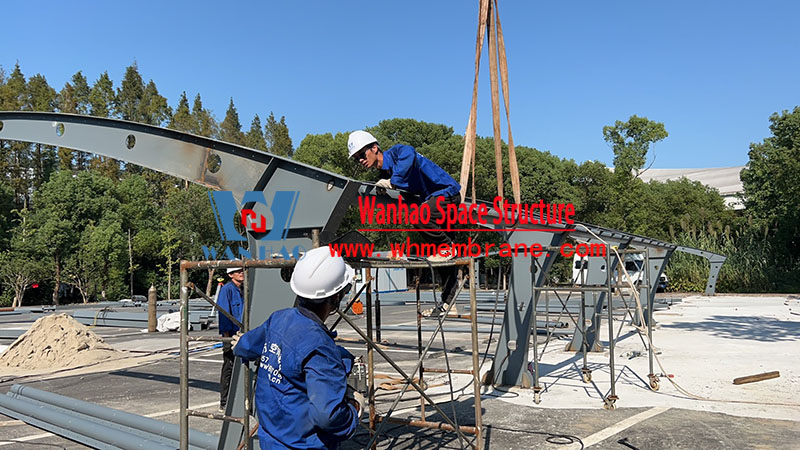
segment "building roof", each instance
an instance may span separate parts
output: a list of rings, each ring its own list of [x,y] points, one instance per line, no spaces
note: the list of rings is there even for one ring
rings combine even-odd
[[[692,181],[697,181],[703,184],[718,190],[725,200],[726,204],[734,209],[742,209],[744,207],[738,197],[739,194],[743,192],[743,184],[740,177],[740,172],[746,166],[735,166],[731,167],[712,168],[658,169],[648,169],[640,174],[639,178],[646,182],[653,180],[663,182],[669,180],[677,180],[684,177]]]

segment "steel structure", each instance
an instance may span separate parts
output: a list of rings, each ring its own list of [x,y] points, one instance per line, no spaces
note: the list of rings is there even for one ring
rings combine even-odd
[[[312,238],[326,243],[334,238],[348,207],[356,203],[359,196],[376,196],[380,202],[395,202],[400,192],[379,193],[375,186],[291,160],[248,148],[158,127],[118,120],[56,113],[18,112],[0,112],[0,140],[12,140],[64,147],[105,156],[142,166],[215,189],[231,191],[238,200],[248,191],[263,192],[266,199],[273,199],[277,191],[296,191],[299,205],[281,241],[273,243],[287,249],[312,248]],[[500,339],[494,361],[505,361],[502,367],[494,367],[490,375],[494,383],[505,385],[530,385],[531,381],[527,368],[532,315],[533,289],[543,285],[554,258],[546,253],[537,259],[535,273],[528,257],[513,257],[507,304]],[[557,247],[569,237],[584,242],[602,242],[621,248],[634,248],[648,251],[651,267],[651,284],[656,282],[674,251],[687,252],[710,259],[711,269],[705,294],[713,294],[717,274],[725,256],[588,224],[576,223],[572,230],[559,226],[534,226],[547,231],[533,231],[533,225],[514,224],[511,231],[499,231],[508,244],[539,244],[543,247]],[[254,294],[249,326],[256,326],[274,311],[291,305],[294,296],[277,271],[255,270],[248,287]],[[586,330],[586,339],[592,349],[598,340],[597,334],[604,300],[602,295],[591,314],[592,325]],[[235,448],[233,435],[240,434],[241,430],[231,429],[242,425],[227,423],[222,432],[221,448]],[[242,375],[235,373],[230,406],[242,402]],[[262,242],[251,233],[247,237],[248,249],[257,249]],[[260,214],[270,217],[265,205],[257,203],[251,208]],[[573,347],[577,350],[583,340],[583,336],[573,339]],[[655,288],[651,286],[648,305],[652,304]]]

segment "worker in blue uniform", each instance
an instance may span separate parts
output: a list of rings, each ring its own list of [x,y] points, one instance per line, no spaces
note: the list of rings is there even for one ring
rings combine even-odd
[[[243,268],[227,268],[227,274],[231,280],[219,289],[217,296],[217,305],[241,322],[244,304],[242,293],[242,286],[244,278]],[[223,343],[223,363],[220,378],[220,411],[224,413],[227,403],[229,390],[233,367],[235,357],[230,343]],[[219,334],[224,337],[231,337],[237,333],[240,329],[234,323],[223,314],[218,314]]]
[[[382,178],[375,184],[378,188],[403,190],[417,196],[422,202],[427,203],[431,212],[431,216],[428,224],[412,224],[426,241],[437,245],[446,244],[450,247],[454,233],[446,230],[436,222],[442,219],[441,211],[447,209],[447,205],[461,203],[460,185],[444,170],[408,145],[395,145],[385,151],[381,150],[375,137],[366,131],[358,130],[351,133],[348,140],[349,157],[366,168],[380,169]],[[437,269],[442,280],[442,301],[449,304],[455,295],[458,276],[456,267],[450,266]],[[427,256],[430,262],[442,262],[457,256],[450,250]],[[431,312],[436,316],[443,312],[446,306],[441,304]],[[458,313],[453,306],[450,313]]]
[[[363,395],[348,388],[346,379],[353,362],[353,355],[334,343],[335,333],[328,330],[324,323],[329,314],[336,310],[350,286],[355,272],[339,257],[332,257],[328,246],[311,249],[299,259],[291,276],[290,285],[298,300],[296,307],[274,312],[262,325],[244,334],[234,336],[234,353],[246,361],[258,360],[255,404],[259,421],[259,441],[262,449],[337,449],[340,442],[351,436],[357,427],[363,407]]]

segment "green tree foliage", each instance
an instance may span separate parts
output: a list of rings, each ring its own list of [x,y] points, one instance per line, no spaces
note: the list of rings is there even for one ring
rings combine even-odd
[[[89,111],[91,115],[99,117],[109,117],[113,110],[114,106],[117,101],[114,92],[113,83],[107,72],[104,72],[92,86],[89,93]]]
[[[139,73],[137,64],[134,62],[132,65],[127,67],[120,87],[116,89],[116,94],[114,98],[114,111],[115,115],[124,120],[133,121],[138,121],[142,117],[141,112],[142,108],[141,104],[144,96],[145,87],[141,76]]]
[[[32,226],[35,227],[32,237],[36,251],[51,265],[54,283],[53,302],[58,305],[60,285],[62,281],[62,272],[68,260],[75,252],[86,228],[102,224],[109,221],[108,214],[118,214],[119,203],[111,194],[113,184],[110,179],[87,172],[80,173],[73,177],[71,173],[65,171],[57,173],[37,191],[35,199],[36,207],[31,217]],[[106,298],[112,277],[110,273],[100,274],[103,297]],[[99,254],[95,257],[106,260],[112,256]],[[95,267],[108,265],[94,262]]]
[[[47,267],[45,262],[38,258],[33,244],[31,223],[29,219],[30,210],[18,211],[14,210],[14,214],[18,217],[16,229],[10,243],[10,247],[0,252],[0,280],[8,293],[13,293],[13,295],[0,294],[0,305],[14,307],[21,306],[24,295],[32,283],[47,276]],[[10,299],[7,304],[2,299]]]
[[[310,134],[305,137],[294,154],[294,160],[333,172],[349,176],[356,173],[357,166],[348,159],[347,145],[348,133],[337,133],[335,136],[330,133],[314,135]]]
[[[250,148],[266,151],[267,149],[266,143],[263,132],[260,117],[256,114],[252,120],[250,129],[245,136],[245,145]]]
[[[265,125],[265,131],[264,136],[268,152],[277,155],[291,157],[294,152],[292,141],[289,135],[288,126],[286,125],[285,116],[281,116],[280,121],[276,121],[274,115],[271,111]]]
[[[607,219],[608,226],[634,233],[643,233],[646,229],[643,223],[647,221],[646,213],[642,210],[641,206],[653,201],[652,194],[638,178],[640,171],[644,167],[649,149],[653,144],[666,138],[668,134],[663,124],[646,118],[633,115],[625,122],[617,120],[613,126],[604,126],[603,131],[604,140],[611,145],[614,155],[614,161],[613,192],[615,200],[610,206]]]
[[[154,82],[150,80],[145,87],[141,102],[140,101],[137,121],[147,124],[158,126],[164,126],[172,115],[172,111],[167,102],[166,98],[160,95],[158,90]]]
[[[128,279],[133,278],[133,291],[141,293],[146,291],[151,284],[157,284],[158,272],[157,266],[163,261],[159,256],[163,243],[161,235],[160,221],[165,203],[166,194],[162,187],[149,181],[146,175],[139,175],[133,174],[123,179],[115,186],[114,193],[120,204],[121,228],[126,241],[129,235],[131,240],[130,251],[126,242],[124,259],[128,262],[126,271]],[[170,192],[175,190],[174,185],[172,189],[165,192]]]
[[[14,194],[14,201],[18,208],[23,209],[29,207],[30,199],[31,178],[29,174],[32,163],[31,149],[29,143],[2,141],[0,145],[2,149],[2,169]],[[0,88],[0,109],[14,111],[29,109],[27,82],[18,63],[11,74]]]
[[[795,267],[800,265],[800,259],[797,255],[800,250],[800,186],[798,182],[800,178],[800,107],[795,107],[791,112],[785,111],[779,114],[775,113],[770,118],[772,135],[759,143],[751,144],[749,154],[750,161],[740,175],[744,186],[744,199],[747,210],[758,225],[768,227],[772,244],[778,255],[776,262],[783,267]]]
[[[187,189],[172,191],[166,200],[162,222],[163,238],[165,244],[163,254],[167,260],[167,275],[171,278],[171,272],[177,268],[171,264],[182,259],[193,259],[202,254],[202,246],[221,248],[222,244],[219,237],[214,216],[209,199],[207,189],[197,185],[190,185]],[[212,269],[205,277],[200,277],[207,281],[207,293],[211,287]],[[199,276],[196,272],[193,276]]]
[[[0,179],[0,252],[9,248],[11,236],[11,230],[16,226],[16,222],[14,215],[15,208],[13,191],[7,183]]]
[[[238,113],[234,104],[233,98],[231,98],[224,120],[220,125],[220,139],[227,142],[235,144],[244,144],[245,139],[244,134],[241,130],[241,122],[240,124]]]
[[[603,131],[604,139],[611,145],[614,153],[614,161],[615,173],[621,176],[629,176],[633,173],[638,176],[639,170],[645,165],[647,152],[653,144],[666,138],[668,134],[663,123],[652,121],[646,118],[632,115],[627,122],[616,121],[613,126],[604,126]]]
[[[180,99],[168,126],[168,127],[179,131],[188,132],[194,132],[198,127],[194,117],[191,112],[185,90],[181,95]]]
[[[90,90],[89,99],[89,109],[91,115],[99,117],[110,117],[114,111],[118,101],[114,92],[113,83],[107,72],[104,72],[92,86]],[[109,177],[116,179],[120,177],[120,167],[118,162],[112,158],[95,155],[89,160],[89,167]]]
[[[210,110],[204,108],[202,102],[200,94],[197,94],[194,100],[192,111],[193,120],[196,125],[196,129],[192,130],[193,134],[205,137],[215,138],[218,137],[219,127]]]
[[[29,79],[26,87],[27,95],[25,109],[44,112],[54,111],[56,103],[56,93],[54,89],[49,86],[44,76],[37,74]],[[50,174],[55,170],[57,163],[56,153],[55,148],[36,143],[31,154],[32,160],[33,177],[31,183],[34,189],[38,187],[49,178]]]

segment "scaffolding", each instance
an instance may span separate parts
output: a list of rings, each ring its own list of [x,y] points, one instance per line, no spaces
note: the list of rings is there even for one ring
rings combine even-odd
[[[566,315],[575,328],[574,335],[579,336],[580,346],[576,351],[582,354],[581,380],[585,383],[592,383],[592,371],[587,361],[588,353],[602,351],[602,347],[589,344],[586,337],[590,327],[594,328],[593,332],[599,332],[600,325],[599,321],[600,315],[594,315],[592,320],[587,320],[587,309],[593,309],[606,298],[606,319],[608,323],[608,362],[610,377],[610,390],[603,396],[603,407],[612,410],[616,408],[616,402],[619,398],[616,394],[615,355],[615,346],[620,337],[626,317],[630,317],[630,323],[638,328],[646,323],[647,339],[641,340],[649,356],[649,386],[654,391],[659,389],[659,380],[653,369],[654,355],[652,348],[652,314],[654,303],[651,294],[649,253],[645,250],[629,249],[614,249],[613,253],[608,250],[604,258],[605,265],[599,270],[605,273],[605,280],[601,283],[587,282],[587,269],[583,262],[578,277],[568,286],[548,284],[540,286],[532,286],[533,296],[533,324],[537,323],[538,319],[540,301],[543,296],[544,304],[545,322],[549,323],[551,319],[551,296],[557,300],[559,306],[557,322]],[[537,333],[533,332],[533,357],[528,369],[532,376],[532,387],[535,403],[541,403],[541,393],[545,390],[540,382],[541,374],[539,364],[549,344],[553,339],[553,329],[547,326],[547,333],[540,351]],[[642,278],[635,283],[625,269],[625,255],[643,255]],[[579,295],[580,305],[576,315],[567,305],[574,294]],[[614,310],[623,311],[623,318],[615,334],[614,328]],[[545,247],[548,257],[552,258],[559,253],[560,247]],[[537,271],[542,270],[541,264],[536,258],[532,258],[532,266]],[[647,299],[647,306],[642,306],[639,299]],[[642,318],[636,313],[642,312]],[[570,350],[570,344],[565,350]]]
[[[367,400],[369,409],[368,428],[371,438],[367,447],[376,448],[378,439],[387,423],[396,423],[415,427],[455,432],[462,443],[466,442],[471,447],[479,450],[483,448],[482,417],[480,390],[480,372],[477,335],[477,308],[475,264],[473,258],[459,258],[448,262],[432,263],[425,260],[398,260],[376,259],[348,260],[351,266],[368,270],[366,281],[344,309],[335,311],[339,318],[331,325],[332,330],[343,320],[357,333],[366,344],[367,360]],[[371,269],[392,268],[432,269],[447,266],[467,266],[471,313],[472,370],[457,369],[423,368],[423,362],[439,332],[444,333],[443,317],[439,317],[438,323],[425,346],[422,345],[422,336],[419,283],[416,284],[416,297],[418,358],[415,368],[409,372],[404,371],[376,342],[380,335],[380,307],[378,295],[373,305],[371,285],[373,281],[371,274]],[[180,450],[189,450],[189,417],[198,417],[240,423],[244,431],[237,448],[251,449],[253,436],[258,426],[250,428],[251,418],[254,414],[252,395],[252,375],[249,365],[244,372],[244,409],[239,416],[203,412],[189,409],[189,343],[199,341],[230,342],[232,338],[209,336],[189,336],[189,297],[191,292],[201,297],[245,332],[249,331],[251,293],[249,287],[249,269],[264,268],[287,268],[295,266],[295,259],[182,261],[180,265],[180,313],[181,317],[180,380]],[[471,426],[459,425],[456,417],[450,418],[424,390],[424,372],[468,374],[472,376],[475,424]],[[244,304],[242,322],[237,320],[188,280],[189,270],[244,268],[243,294]],[[403,385],[388,411],[384,415],[379,414],[375,406],[375,376],[374,363],[376,351],[402,377]],[[420,394],[420,420],[392,417],[393,412],[410,386]],[[365,290],[366,331],[358,326],[346,313]],[[444,421],[430,421],[426,419],[426,403],[442,417]],[[474,442],[467,440],[465,433],[475,435]],[[448,305],[445,315],[449,314],[456,300]],[[461,290],[463,283],[459,283],[454,300]],[[454,392],[450,383],[451,399]],[[412,377],[418,373],[417,381]]]

